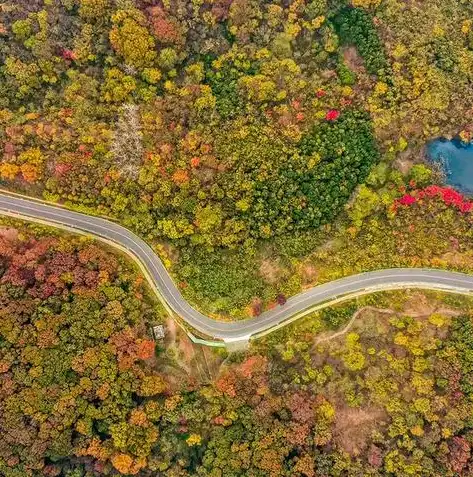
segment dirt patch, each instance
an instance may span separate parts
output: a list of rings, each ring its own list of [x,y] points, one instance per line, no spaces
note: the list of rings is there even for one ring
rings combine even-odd
[[[301,272],[302,278],[302,283],[304,287],[314,284],[317,280],[318,275],[317,270],[315,266],[309,263],[302,266]]]
[[[10,227],[0,227],[0,237],[3,238],[8,241],[12,242],[16,242],[18,239],[18,230],[14,228]]]
[[[463,253],[452,251],[453,252],[448,252],[442,255],[441,260],[446,261],[448,265],[454,267],[458,268],[469,267],[473,267],[473,254],[470,252]]]
[[[166,336],[163,344],[166,350],[166,354],[172,364],[184,371],[187,375],[191,375],[192,369],[191,362],[195,354],[194,349],[194,345],[186,334],[181,330],[173,319],[169,317],[166,321]]]
[[[399,171],[405,176],[409,173],[410,170],[413,166],[416,161],[418,156],[415,152],[408,148],[404,151],[399,154],[394,163],[394,167]]]
[[[283,274],[281,267],[277,261],[272,260],[268,259],[264,259],[261,263],[259,269],[259,273],[267,283],[272,284],[276,283],[280,278]]]
[[[398,158],[394,163],[394,167],[404,176],[406,176],[409,172],[413,165],[413,162],[408,159],[404,159]]]
[[[315,252],[318,253],[323,253],[336,250],[344,246],[343,242],[339,239],[332,239],[326,241],[316,248]],[[352,201],[355,199],[351,198],[349,199]]]
[[[342,52],[345,64],[353,71],[358,73],[365,72],[365,68],[363,59],[358,53],[357,49],[353,46],[343,48]]]
[[[166,321],[166,343],[169,344],[174,344],[176,340],[177,334],[177,325],[174,319],[173,319],[169,317]]]
[[[421,293],[415,293],[406,303],[404,307],[403,313],[410,316],[415,317],[427,317],[431,315],[437,311],[439,307],[439,303],[432,299],[427,297]]]
[[[334,438],[335,442],[345,451],[353,456],[358,456],[367,448],[371,436],[374,431],[378,431],[386,425],[386,414],[382,409],[372,406],[373,407],[357,408],[340,407],[336,409],[336,417],[333,430]]]
[[[189,363],[191,362],[195,355],[194,347],[195,345],[191,342],[189,338],[182,336],[180,340],[179,341],[179,349],[182,354],[182,359],[183,357],[184,362]]]
[[[388,317],[397,313],[393,310],[389,309],[381,309],[370,306],[366,306],[357,310],[353,315],[349,322],[339,331],[322,333],[315,337],[312,350],[315,350],[317,346],[323,343],[332,341],[344,336],[349,330],[355,330],[360,333],[364,333],[365,337],[367,332],[365,324],[366,315],[371,316],[377,325],[380,317]],[[375,329],[373,325],[368,327],[368,329]]]
[[[172,318],[167,318],[166,323],[165,358],[166,373],[173,375],[172,381],[176,389],[181,382],[194,382],[206,383],[218,375],[223,358],[219,353],[212,349],[204,346],[193,343],[189,337],[178,325]]]

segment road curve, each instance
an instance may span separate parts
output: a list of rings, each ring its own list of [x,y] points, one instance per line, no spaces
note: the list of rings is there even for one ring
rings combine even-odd
[[[353,275],[317,286],[290,298],[285,305],[265,312],[257,317],[235,322],[221,322],[208,317],[193,308],[183,297],[159,258],[149,245],[128,229],[108,220],[72,211],[36,200],[0,193],[0,214],[48,224],[92,235],[125,249],[139,261],[153,287],[170,309],[196,330],[214,339],[221,340],[228,344],[234,342],[247,342],[252,336],[264,334],[293,320],[319,305],[382,290],[406,288],[423,288],[468,294],[473,292],[473,277],[466,274],[433,269],[387,269]]]

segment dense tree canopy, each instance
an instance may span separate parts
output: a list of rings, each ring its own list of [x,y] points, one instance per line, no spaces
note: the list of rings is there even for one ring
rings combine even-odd
[[[397,266],[433,266],[472,271],[472,202],[450,189],[429,185],[438,175],[421,162],[420,148],[428,138],[459,133],[467,141],[473,132],[473,8],[471,2],[454,0],[133,0],[4,0],[0,7],[0,185],[119,221],[153,244],[166,261],[187,298],[211,313],[242,317],[285,304],[286,298],[312,285],[368,269]],[[403,476],[472,476],[472,306],[468,300],[415,296],[410,306],[396,297],[367,299],[372,315],[364,315],[358,303],[323,311],[258,343],[246,354],[228,356],[220,371],[201,383],[194,375],[180,380],[187,368],[174,343],[155,345],[146,328],[161,319],[140,277],[124,259],[90,241],[25,229],[18,232],[1,228],[0,233],[0,475],[7,477],[96,477],[104,475],[247,477]],[[182,356],[200,352],[183,343]]]
[[[263,2],[255,0],[202,1],[195,4],[180,0],[157,2],[128,0],[123,2],[79,0],[21,1],[3,3],[0,36],[0,83],[3,92],[0,102],[0,136],[3,147],[0,178],[7,185],[81,208],[114,216],[147,238],[171,240],[176,246],[233,247],[243,244],[252,248],[254,241],[319,226],[333,220],[357,185],[363,181],[379,158],[377,150],[396,147],[400,138],[427,135],[440,127],[450,129],[449,113],[467,119],[469,109],[455,102],[457,97],[469,98],[471,54],[469,41],[469,6],[448,0],[444,7],[420,9],[396,0],[383,2],[309,0]],[[420,26],[430,25],[434,36],[427,42]]]
[[[214,378],[203,383],[190,378],[177,383],[175,375],[161,371],[173,355],[146,336],[145,325],[158,319],[141,280],[125,261],[89,241],[68,237],[36,235],[31,230],[2,229],[0,241],[0,473],[6,477],[30,476],[97,477],[104,475],[223,476],[321,477],[329,475],[466,476],[473,472],[471,422],[473,389],[471,348],[472,300],[402,295],[380,296],[321,312],[255,343],[248,353],[230,356]]]
[[[155,345],[143,332],[144,324],[157,319],[156,312],[149,299],[144,300],[142,280],[119,258],[93,244],[76,239],[54,238],[15,237],[11,230],[0,238],[0,471],[4,476],[31,475],[58,475],[60,467],[55,464],[75,459],[111,461],[116,468],[138,470],[144,466],[144,458],[159,435],[156,425],[148,419],[144,409],[149,398],[167,392],[166,378],[152,371],[144,362],[154,357]]]

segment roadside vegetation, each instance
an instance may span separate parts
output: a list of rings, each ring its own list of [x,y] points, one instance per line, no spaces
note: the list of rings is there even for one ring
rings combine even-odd
[[[468,140],[471,115],[471,6],[452,0],[420,6],[397,1],[323,0],[266,3],[252,0],[206,1],[195,5],[179,0],[157,2],[127,0],[122,2],[79,0],[27,1],[3,2],[0,30],[0,87],[0,136],[3,152],[0,164],[0,184],[10,189],[64,203],[72,208],[113,217],[152,243],[180,282],[187,297],[208,313],[238,317],[261,311],[280,295],[288,296],[324,277],[319,265],[310,263],[324,241],[330,249],[341,242],[353,243],[355,248],[367,242],[344,218],[346,209],[355,229],[371,230],[374,219],[383,227],[396,229],[398,219],[385,218],[382,209],[404,194],[398,189],[412,181],[421,187],[436,181],[436,175],[421,163],[423,144],[433,136],[459,133]],[[390,257],[383,261],[388,267],[409,258]],[[364,267],[371,268],[381,260],[375,260]]]
[[[437,293],[405,292],[378,293],[334,308],[320,311],[253,343],[246,353],[227,355],[192,345],[170,320],[165,340],[155,343],[148,332],[149,325],[164,322],[164,317],[148,295],[141,276],[121,257],[90,241],[18,223],[0,228],[0,473],[6,477],[39,476],[89,477],[106,475],[221,476],[323,477],[327,475],[466,476],[472,473],[470,421],[472,410],[471,344],[473,303],[471,298]]]
[[[127,0],[122,2],[82,0],[21,1],[3,2],[0,35],[0,85],[3,91],[0,106],[0,135],[3,149],[0,177],[4,185],[84,210],[110,215],[152,242],[165,241],[178,250],[253,249],[258,241],[318,228],[334,220],[356,188],[382,158],[382,167],[391,171],[397,153],[419,159],[420,146],[434,135],[460,132],[471,118],[471,76],[473,57],[470,41],[471,5],[453,0],[420,6],[397,1],[322,0],[266,3],[252,0],[205,1],[195,4],[180,0],[157,2]]]
[[[438,186],[417,187],[414,181],[407,187],[397,187],[391,182],[386,182],[381,190],[373,191],[364,186],[348,210],[337,222],[318,231],[280,238],[262,243],[256,252],[236,251],[218,251],[211,255],[184,253],[180,255],[176,270],[185,296],[214,313],[243,318],[249,315],[256,315],[266,308],[278,306],[278,296],[289,297],[312,286],[356,273],[384,268],[403,267],[430,267],[469,272],[473,272],[473,229],[472,202],[451,189]]]
[[[440,176],[423,162],[423,146],[433,137],[458,135],[467,142],[473,135],[473,4],[456,0],[191,0],[2,0],[0,8],[0,186],[92,214],[111,216],[155,246],[187,299],[210,315],[227,319],[256,316],[306,288],[354,273],[387,267],[436,267],[473,273],[473,202],[440,184]],[[125,258],[91,241],[2,218],[0,232],[0,474],[5,477],[198,476],[219,477],[472,476],[473,308],[472,298],[409,291],[374,295],[311,315],[252,344],[249,352],[230,355],[193,346],[150,296],[143,278]],[[150,325],[166,323],[167,337],[157,343],[150,338]]]

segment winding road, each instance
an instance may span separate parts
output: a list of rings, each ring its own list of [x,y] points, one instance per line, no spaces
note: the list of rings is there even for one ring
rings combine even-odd
[[[195,337],[191,330],[185,329],[195,341],[214,346],[223,344],[232,349],[246,346],[251,337],[264,335],[312,311],[347,299],[382,290],[409,288],[420,288],[466,294],[473,294],[473,277],[466,274],[433,269],[387,269],[353,275],[317,286],[290,298],[285,305],[267,311],[257,317],[235,322],[221,322],[206,316],[195,309],[184,299],[162,262],[152,248],[131,231],[111,221],[98,217],[83,214],[37,200],[0,192],[0,214],[53,226],[83,234],[92,235],[119,248],[132,256],[140,266],[155,292],[169,311],[177,315],[195,330],[212,339],[203,341]]]

